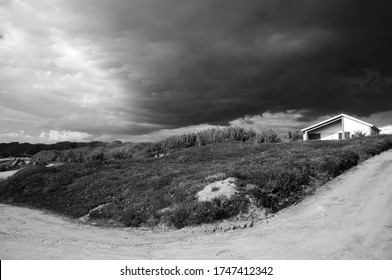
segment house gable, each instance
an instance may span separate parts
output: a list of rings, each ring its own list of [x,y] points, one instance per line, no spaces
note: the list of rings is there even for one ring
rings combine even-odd
[[[337,140],[339,139],[339,135],[342,131],[342,119],[338,119],[323,125],[315,127],[312,129],[308,131],[308,139],[311,140]]]

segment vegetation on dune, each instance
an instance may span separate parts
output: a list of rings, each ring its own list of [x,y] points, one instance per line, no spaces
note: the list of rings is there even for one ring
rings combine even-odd
[[[155,226],[161,224],[171,225],[177,228],[225,219],[247,211],[251,199],[256,206],[274,212],[297,202],[323,184],[361,161],[392,147],[392,136],[384,135],[364,137],[341,141],[318,141],[270,143],[257,144],[251,134],[246,142],[239,136],[209,131],[202,146],[191,144],[187,149],[180,149],[184,143],[200,143],[191,136],[182,136],[164,141],[156,147],[143,144],[139,148],[133,145],[115,144],[95,148],[91,150],[76,149],[61,153],[65,160],[65,154],[72,160],[64,165],[47,168],[41,165],[31,166],[26,168],[7,180],[0,183],[0,200],[4,202],[26,204],[55,211],[75,217],[81,217],[88,214],[95,219],[113,220],[128,226]],[[229,198],[218,198],[211,201],[198,202],[196,194],[209,184],[230,177],[236,178],[237,194]],[[90,157],[90,161],[74,160],[84,151]],[[241,141],[222,141],[221,134],[229,136]],[[161,157],[151,157],[153,152],[165,150],[166,154]]]
[[[288,131],[287,132],[287,140],[290,141],[298,141],[303,139],[303,136],[301,131],[299,130],[290,130]]]
[[[226,127],[224,128],[217,128],[204,130],[197,133],[193,133],[170,137],[156,142],[149,143],[126,143],[116,142],[94,146],[59,151],[57,150],[49,151],[45,150],[35,154],[32,158],[33,161],[48,162],[86,162],[94,160],[111,160],[137,158],[155,157],[164,155],[168,152],[172,152],[176,150],[198,146],[204,146],[210,144],[231,141],[235,141],[255,143],[276,143],[281,142],[277,132],[271,129],[257,134],[253,130],[240,127]],[[287,139],[290,141],[295,141],[299,139]]]
[[[259,134],[257,134],[254,138],[254,142],[258,144],[263,143],[277,143],[281,142],[281,139],[276,131],[272,129],[268,129],[270,130],[263,131]]]
[[[178,136],[173,136],[162,140],[152,144],[147,150],[153,152],[160,151],[178,148],[186,148],[196,146],[203,146],[209,144],[216,143],[220,143],[226,141],[248,141],[256,137],[256,133],[253,130],[240,127],[227,127],[223,128],[216,128],[204,130],[197,133],[186,134]]]
[[[0,158],[15,157],[29,157],[41,151],[52,150],[67,150],[76,148],[81,147],[96,147],[105,144],[101,142],[94,142],[82,143],[72,142],[64,141],[66,142],[61,142],[53,144],[44,144],[38,143],[40,144],[21,143],[17,142],[5,143],[0,143]]]
[[[215,143],[232,140],[246,141],[255,135],[255,131],[234,127],[230,127],[222,129],[209,129],[196,133],[186,134],[178,136],[174,136],[152,143],[111,143],[97,147],[82,148],[64,151],[44,151],[33,156],[33,160],[56,161],[65,162],[63,161],[74,162],[85,162],[93,160],[108,160],[152,157],[161,155],[170,150],[187,148],[197,146],[203,146],[211,143]]]

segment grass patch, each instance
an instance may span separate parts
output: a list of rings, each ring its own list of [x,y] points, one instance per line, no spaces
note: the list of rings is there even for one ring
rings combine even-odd
[[[0,182],[0,201],[36,206],[78,218],[88,214],[94,219],[111,220],[133,227],[146,226],[156,226],[163,223],[177,228],[210,222],[231,217],[247,210],[249,201],[247,197],[251,196],[259,207],[263,207],[275,212],[299,201],[312,192],[319,186],[362,161],[385,150],[392,148],[392,136],[386,135],[363,137],[342,141],[315,141],[254,144],[254,141],[226,141],[199,146],[170,150],[162,157],[145,157],[117,158],[97,157],[89,161],[71,162],[61,166],[47,168],[39,165],[26,168],[7,180]],[[229,199],[217,198],[212,201],[198,202],[196,194],[208,184],[231,177],[236,179],[238,193]],[[81,152],[76,148],[73,153]]]

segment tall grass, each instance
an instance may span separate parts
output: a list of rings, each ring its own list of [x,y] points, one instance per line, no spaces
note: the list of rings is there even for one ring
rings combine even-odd
[[[254,138],[256,134],[253,130],[240,127],[226,127],[224,128],[214,128],[201,131],[197,133],[193,133],[177,136],[173,136],[162,140],[152,144],[147,150],[151,152],[160,151],[171,149],[182,148],[186,148],[196,146],[203,146],[209,144],[216,143],[220,143],[226,141],[248,141],[253,138]]]
[[[303,139],[303,135],[301,131],[299,130],[288,130],[287,133],[287,140],[290,141],[299,141]]]
[[[71,162],[86,162],[94,160],[110,160],[135,158],[152,157],[161,154],[173,149],[180,149],[198,146],[204,146],[210,144],[228,141],[253,141],[257,136],[253,130],[240,127],[226,127],[224,128],[215,128],[204,130],[199,132],[169,137],[153,143],[110,143],[95,147],[88,147],[62,151],[43,151],[33,156],[33,161],[41,161],[48,162],[52,161]],[[259,143],[272,143],[277,142],[278,137],[276,133],[268,131],[262,134],[263,139],[266,139]]]
[[[276,130],[272,129],[268,129],[270,130],[263,131],[259,134],[255,135],[254,140],[254,142],[259,144],[262,143],[277,143],[281,142],[281,139],[278,134]]]

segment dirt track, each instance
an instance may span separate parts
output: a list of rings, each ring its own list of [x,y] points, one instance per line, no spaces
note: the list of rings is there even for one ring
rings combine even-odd
[[[221,233],[205,233],[204,227],[190,228],[177,231],[152,231],[129,229],[114,229],[100,228],[79,224],[64,218],[29,209],[0,204],[0,259],[392,259],[392,149],[363,163],[357,167],[332,181],[321,189],[318,194],[308,198],[299,204],[289,208],[265,222],[258,223],[253,228]]]

